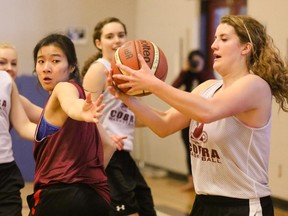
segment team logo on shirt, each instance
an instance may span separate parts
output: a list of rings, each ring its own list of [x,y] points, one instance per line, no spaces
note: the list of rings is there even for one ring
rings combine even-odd
[[[116,109],[112,109],[110,112],[109,119],[112,121],[119,122],[117,123],[125,124],[130,126],[134,126],[135,122],[135,119],[133,114],[130,113],[132,112],[128,112],[128,107],[123,103],[122,103],[120,108]]]
[[[199,158],[203,161],[211,162],[216,163],[221,163],[219,155],[216,149],[207,148],[202,145],[208,141],[208,136],[207,132],[203,130],[204,128],[204,123],[196,123],[193,128],[190,132],[190,153],[192,157]]]
[[[7,101],[5,100],[1,100],[0,98],[0,110],[5,110],[7,106]]]
[[[128,108],[126,104],[122,103],[121,104],[121,109],[125,112],[127,112]]]
[[[194,130],[192,134],[191,133],[191,137],[193,140],[197,140],[197,141],[206,143],[208,138],[208,136],[206,132],[204,130],[203,132],[204,124],[205,123],[197,123],[197,125]]]

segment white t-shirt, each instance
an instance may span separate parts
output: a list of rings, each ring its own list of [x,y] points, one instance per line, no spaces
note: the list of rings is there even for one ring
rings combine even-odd
[[[111,95],[109,91],[106,87],[103,94],[104,96],[103,103],[106,105],[102,112],[103,115],[100,120],[103,126],[109,134],[125,135],[129,137],[124,140],[124,150],[129,151],[133,151],[133,144],[135,128],[135,116],[133,112],[120,100],[115,98],[112,94]],[[107,71],[111,69],[111,64],[106,59],[101,58],[95,61],[101,63],[106,67]]]
[[[9,128],[10,130],[10,121],[9,117],[11,108],[11,101],[12,83],[12,79],[9,74],[5,71],[0,71],[0,164],[2,163],[6,163],[10,162],[14,160],[12,148],[12,142],[10,133]]]
[[[268,184],[268,172],[270,145],[271,117],[268,123],[263,128],[252,128],[245,125],[235,117],[231,116],[208,124],[204,124],[191,121],[189,134],[190,142],[190,150],[192,166],[192,171],[194,178],[195,190],[197,194],[212,195],[217,195],[236,198],[251,199],[267,196],[271,194]],[[212,97],[216,90],[221,87],[223,81],[219,81],[204,92],[202,96],[207,98]]]

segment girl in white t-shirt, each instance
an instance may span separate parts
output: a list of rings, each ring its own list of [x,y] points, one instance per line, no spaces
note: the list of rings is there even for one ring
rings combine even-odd
[[[288,90],[288,74],[287,65],[283,60],[271,37],[267,34],[264,26],[252,17],[246,16],[227,15],[222,17],[215,34],[215,39],[211,47],[215,58],[213,68],[222,76],[222,80],[208,80],[197,87],[190,93],[177,89],[154,77],[143,58],[138,56],[142,66],[139,72],[119,64],[118,67],[126,71],[127,75],[113,74],[113,78],[126,81],[116,87],[121,88],[131,88],[128,93],[140,90],[148,90],[173,107],[164,112],[150,108],[136,98],[122,94],[113,87],[112,76],[110,71],[108,81],[110,92],[123,101],[135,114],[138,118],[160,136],[164,137],[174,133],[190,125],[189,135],[193,177],[196,197],[190,216],[204,216],[243,215],[274,216],[268,177],[268,170],[270,147],[272,100],[273,96],[283,111],[287,112]]]

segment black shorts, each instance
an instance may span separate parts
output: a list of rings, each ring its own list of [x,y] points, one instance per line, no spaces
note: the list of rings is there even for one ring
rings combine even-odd
[[[247,216],[251,215],[256,216],[274,216],[274,210],[271,197],[269,196],[257,199],[241,199],[225,197],[220,196],[200,195],[196,195],[192,211],[189,216],[224,216],[222,215],[229,216]]]
[[[156,216],[156,213],[152,196],[151,191],[145,180],[132,157],[129,152],[122,150],[124,151],[116,151],[110,161],[106,169],[106,173],[108,178],[108,183],[110,188],[111,198],[111,204],[113,208],[109,216],[129,215],[138,212],[140,216]]]
[[[69,216],[92,216],[99,215],[108,216],[110,211],[111,207],[94,189],[87,185],[83,184],[57,184],[55,185],[46,187],[38,190],[33,194],[28,196],[27,200],[30,210],[29,216]]]
[[[22,214],[22,200],[21,198],[20,191],[24,186],[24,181],[21,173],[15,161],[12,162],[3,164],[0,164],[0,216],[21,216]]]

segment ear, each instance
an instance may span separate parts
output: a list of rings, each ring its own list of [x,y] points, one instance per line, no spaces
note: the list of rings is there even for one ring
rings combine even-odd
[[[99,48],[97,49],[102,50],[102,45],[100,40],[98,39],[96,39],[95,42],[96,48]]]
[[[75,66],[69,66],[69,72],[72,73],[73,73],[74,69],[75,71]]]
[[[244,55],[246,55],[250,53],[252,49],[252,45],[249,41],[248,43],[244,44],[242,50],[241,54],[242,53]]]

